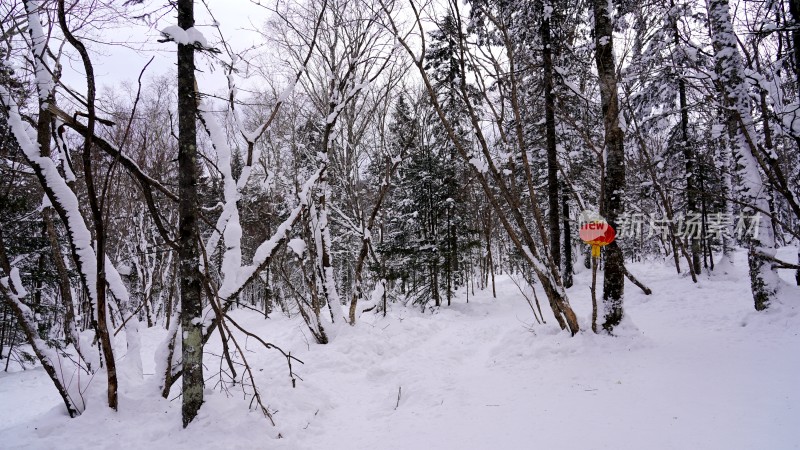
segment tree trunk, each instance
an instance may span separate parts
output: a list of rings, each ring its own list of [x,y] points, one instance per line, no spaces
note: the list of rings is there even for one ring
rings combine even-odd
[[[605,156],[604,193],[601,205],[601,213],[612,227],[617,228],[617,220],[624,211],[623,198],[625,187],[625,158],[623,141],[624,134],[619,124],[619,109],[616,70],[613,49],[613,25],[610,8],[613,3],[602,0],[593,0],[595,27],[595,58],[599,77],[602,111],[604,120],[605,140]],[[603,291],[603,300],[605,316],[603,327],[609,333],[613,332],[614,327],[620,323],[623,317],[624,279],[624,266],[623,255],[619,244],[615,241],[605,247],[605,265]]]
[[[59,290],[65,311],[64,324],[65,342],[73,344],[78,354],[82,357],[80,345],[80,341],[75,322],[74,302],[73,301],[68,271],[64,262],[64,258],[60,248],[52,217],[52,209],[48,207],[44,209],[42,213],[55,267],[57,273]]]
[[[800,97],[800,28],[799,30],[796,25],[792,27],[791,32],[795,65],[796,87],[795,87]],[[790,13],[792,17],[793,24],[797,24],[800,23],[800,0],[789,0]]]
[[[184,428],[195,418],[203,402],[203,391],[204,385],[202,361],[203,357],[201,284],[199,266],[197,215],[198,203],[197,192],[198,174],[196,132],[197,100],[195,86],[195,73],[194,50],[192,45],[178,44],[178,102],[179,148],[178,158],[179,172],[179,259],[182,342],[182,418]],[[178,25],[184,30],[194,27],[193,0],[178,0]]]
[[[365,263],[371,244],[371,232],[378,214],[391,184],[391,178],[397,170],[402,160],[402,153],[401,159],[394,162],[388,167],[374,206],[366,223],[362,232],[361,245],[355,265],[353,277],[352,297],[349,309],[349,321],[350,325],[355,325],[356,319],[357,303],[363,296],[363,278],[362,274]]]
[[[573,284],[573,273],[574,271],[572,257],[572,246],[569,211],[569,206],[568,202],[569,196],[565,189],[567,189],[566,184],[562,184],[562,206],[563,230],[563,243],[564,255],[563,278],[563,283],[565,288],[570,288]]]
[[[541,27],[541,33],[543,50],[544,90],[547,163],[548,197],[548,224],[550,253],[553,263],[557,268],[561,269],[561,251],[560,241],[561,237],[560,228],[558,167],[554,110],[553,79],[553,68],[550,23],[549,14],[545,14]]]
[[[693,146],[689,142],[689,137],[688,132],[689,120],[686,89],[686,83],[679,65],[678,70],[678,91],[680,114],[680,147],[684,156],[686,176],[686,189],[687,215],[695,218],[699,216],[698,209],[698,193],[695,184],[695,154]],[[690,242],[691,264],[695,274],[700,274],[702,269],[701,264],[701,254],[700,237],[695,233],[690,237]],[[678,28],[677,17],[672,17],[673,42],[677,49],[681,44]],[[670,1],[671,5],[674,9],[674,1]]]
[[[798,96],[800,99],[800,29],[795,24],[791,31],[795,64],[796,87],[795,88]],[[792,22],[796,24],[800,23],[800,0],[790,0],[789,3],[790,9],[790,13],[792,17]],[[797,269],[795,276],[797,285],[800,286],[800,269]],[[800,263],[800,248],[798,251],[798,263]],[[800,142],[798,142],[798,146],[800,146]]]
[[[83,413],[84,405],[82,399],[76,399],[72,395],[81,391],[80,382],[72,384],[74,388],[70,391],[69,387],[64,378],[66,374],[64,369],[61,365],[62,358],[48,346],[46,342],[39,337],[35,316],[32,310],[20,300],[27,295],[22,286],[15,282],[14,273],[17,269],[12,266],[6,251],[6,245],[0,232],[0,269],[2,269],[3,281],[0,285],[0,294],[10,308],[17,321],[18,326],[23,330],[29,344],[41,363],[43,368],[53,382],[66,407],[70,417],[75,417]],[[5,329],[5,309],[4,311],[3,324]],[[19,280],[17,271],[16,280]],[[8,353],[10,358],[11,348]],[[7,370],[8,360],[5,365]],[[76,402],[80,400],[80,405]]]
[[[484,216],[485,233],[486,241],[486,256],[487,274],[491,277],[491,281],[493,298],[497,298],[495,280],[495,276],[491,240],[491,228],[492,220],[490,212],[486,212]]]
[[[494,162],[475,107],[469,100],[469,95],[466,91],[466,84],[462,80],[461,92],[479,148],[487,163],[487,172],[479,171],[474,164],[469,164],[470,170],[483,191],[514,246],[530,264],[542,283],[554,313],[563,329],[568,328],[573,335],[579,332],[580,328],[563,286],[558,268],[550,264],[549,250],[539,253],[541,243],[534,239],[528,224],[520,209],[519,196],[511,189]],[[470,161],[472,153],[463,146],[458,138],[453,124],[446,116],[438,99],[423,61],[415,59],[414,64],[418,69],[431,103],[449,138],[464,161]],[[513,66],[510,71],[511,87],[510,99],[516,125],[517,143],[523,162],[523,168],[530,187],[531,200],[535,191],[535,187],[529,177],[530,169],[523,133]],[[545,226],[542,214],[535,201],[530,201],[534,216],[534,224],[540,236],[546,236]],[[397,28],[396,23],[389,17],[392,32],[400,44],[410,56],[414,57],[414,53]],[[507,31],[500,23],[509,60],[513,61],[514,57]],[[459,35],[460,45],[464,45],[464,35]],[[501,202],[509,207],[507,213],[501,206]],[[496,184],[496,189],[490,185],[490,180]],[[498,23],[495,18],[489,17],[494,23]]]
[[[82,357],[79,340],[74,318],[74,307],[68,273],[58,241],[52,217],[52,207],[45,207],[42,212],[45,229],[50,245],[54,264],[56,268],[60,293],[65,310],[64,327],[66,342],[74,345],[78,355]],[[46,93],[46,99],[40,101],[39,115],[37,121],[37,141],[42,156],[51,157],[51,144],[50,146],[52,114],[46,105],[55,104],[55,99],[52,93]],[[26,1],[26,9],[31,7]],[[36,64],[44,64],[41,60]]]
[[[69,43],[77,50],[81,57],[86,75],[87,87],[86,105],[87,109],[87,132],[82,153],[83,171],[94,228],[96,265],[96,329],[97,335],[106,365],[108,385],[107,394],[109,407],[116,410],[118,406],[117,389],[118,385],[116,365],[111,339],[108,329],[107,319],[110,314],[107,308],[106,289],[107,283],[105,265],[106,256],[105,252],[106,238],[103,210],[103,199],[98,195],[99,191],[95,183],[94,176],[92,146],[96,121],[95,102],[96,92],[93,68],[88,52],[84,44],[73,35],[67,24],[64,0],[58,0],[58,15],[61,29]]]
[[[755,144],[756,130],[752,117],[749,94],[744,75],[744,67],[737,45],[737,39],[733,29],[727,0],[708,0],[709,20],[712,31],[712,41],[716,62],[715,69],[719,78],[718,85],[731,112],[735,126],[735,134],[731,149],[740,168],[742,184],[740,193],[746,203],[753,206],[744,207],[744,212],[754,218],[757,211],[768,211],[769,207],[766,191],[759,169],[757,148]],[[756,235],[748,237],[748,264],[755,310],[763,310],[767,308],[779,285],[777,271],[773,269],[769,260],[775,254],[774,237],[770,226],[760,226]]]
[[[73,398],[64,379],[62,379],[64,370],[59,364],[60,358],[53,349],[48,348],[46,342],[39,337],[33,312],[27,306],[22,303],[14,292],[0,284],[0,291],[11,309],[31,348],[41,362],[42,367],[53,382],[66,407],[69,416],[73,418],[81,414],[84,410],[82,399]],[[81,402],[80,406],[77,401]]]

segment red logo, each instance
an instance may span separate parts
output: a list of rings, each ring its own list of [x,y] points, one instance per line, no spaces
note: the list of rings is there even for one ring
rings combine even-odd
[[[582,226],[579,233],[582,240],[590,245],[597,245],[604,246],[611,243],[615,238],[616,234],[614,228],[604,221],[595,221],[586,223]]]

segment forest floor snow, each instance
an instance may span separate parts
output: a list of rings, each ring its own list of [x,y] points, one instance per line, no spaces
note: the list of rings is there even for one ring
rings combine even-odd
[[[508,276],[498,276],[496,300],[489,289],[457,297],[452,306],[425,313],[414,307],[392,306],[386,318],[366,313],[356,327],[348,327],[329,345],[315,345],[301,320],[274,314],[268,320],[250,311],[234,311],[237,322],[305,362],[292,365],[299,378],[292,389],[285,361],[278,352],[265,350],[250,338],[245,355],[256,373],[256,380],[277,424],[274,428],[259,412],[247,409],[252,397],[245,398],[239,385],[222,392],[213,379],[219,368],[219,341],[213,341],[206,354],[207,398],[196,420],[185,431],[181,426],[179,388],[174,388],[170,400],[161,399],[153,382],[154,352],[166,333],[161,327],[142,331],[144,381],[121,380],[119,413],[104,407],[104,382],[98,373],[87,393],[88,407],[82,416],[69,420],[51,382],[40,368],[0,374],[0,448],[52,449],[89,448],[249,449],[254,448],[299,449],[575,449],[800,449],[800,293],[789,270],[781,275],[787,282],[772,312],[753,312],[744,252],[738,252],[734,265],[700,277],[697,284],[663,260],[629,264],[631,271],[654,291],[650,297],[627,283],[625,302],[627,319],[615,338],[584,331],[574,337],[559,330],[546,304],[541,304],[548,324],[535,324],[530,308]],[[568,294],[585,330],[590,330],[590,271],[583,269]],[[787,247],[779,255],[793,261],[797,252]]]

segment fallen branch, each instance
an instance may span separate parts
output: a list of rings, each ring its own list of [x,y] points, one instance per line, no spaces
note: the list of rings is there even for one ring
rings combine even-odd
[[[652,295],[652,290],[646,286],[633,276],[626,266],[623,266],[624,274],[629,280],[643,291],[645,295]]]
[[[796,264],[784,261],[764,253],[765,252],[758,251],[757,253],[758,257],[765,259],[776,264],[775,268],[786,269],[793,269],[800,270],[800,264]]]
[[[399,404],[401,397],[402,386],[399,386],[398,392],[396,405],[394,409],[398,409],[399,405]]]
[[[242,327],[236,322],[225,312],[224,317],[226,321],[232,324],[243,333],[247,336],[256,340],[260,343],[267,349],[273,349],[279,351],[287,360],[289,369],[289,373],[294,388],[295,384],[295,376],[292,370],[291,364],[292,360],[296,361],[304,365],[303,361],[291,355],[291,352],[287,353],[279,347],[273,344],[266,342],[258,336],[248,331]]]

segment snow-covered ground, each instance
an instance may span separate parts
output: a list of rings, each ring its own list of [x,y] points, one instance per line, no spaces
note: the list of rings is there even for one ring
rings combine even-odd
[[[80,418],[68,419],[54,388],[41,369],[0,374],[0,448],[125,448],[432,449],[783,449],[800,448],[800,291],[788,283],[771,313],[754,313],[749,291],[744,253],[740,252],[726,274],[704,275],[696,286],[664,261],[630,264],[631,269],[654,293],[646,297],[634,285],[625,286],[628,319],[615,338],[584,332],[575,337],[559,331],[543,304],[547,325],[534,325],[530,309],[508,277],[499,277],[496,300],[488,289],[432,314],[395,306],[387,318],[365,315],[358,327],[346,329],[331,345],[313,345],[301,321],[275,315],[267,321],[251,312],[237,311],[233,317],[267,340],[278,345],[306,363],[293,365],[300,378],[292,389],[285,363],[277,352],[263,350],[251,339],[247,356],[278,426],[273,427],[257,412],[250,410],[239,386],[223,392],[210,380],[201,414],[186,431],[180,427],[180,399],[161,400],[149,376],[141,383],[122,382],[119,413],[105,408],[102,375],[96,377],[87,396],[90,405]],[[589,271],[582,271],[568,293],[586,331],[590,314]],[[152,354],[165,333],[161,328],[143,331],[143,355],[146,375],[154,372]],[[219,358],[206,354],[206,372],[210,377],[219,369]],[[792,249],[783,249],[780,256],[794,261]],[[788,270],[781,276],[793,281]]]

